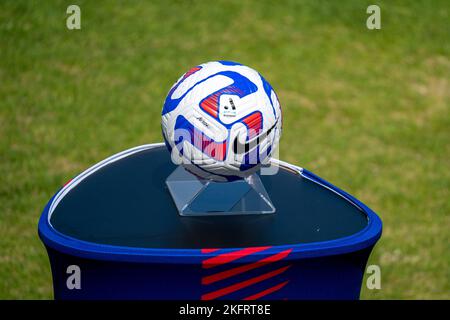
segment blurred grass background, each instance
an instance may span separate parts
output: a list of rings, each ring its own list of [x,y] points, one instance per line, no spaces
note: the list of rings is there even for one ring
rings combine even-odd
[[[160,141],[160,113],[166,93],[175,80],[191,67],[207,61],[221,59],[238,61],[259,70],[271,83],[279,95],[284,114],[284,130],[281,142],[281,158],[309,169],[359,198],[380,215],[384,223],[384,233],[368,263],[381,265],[383,289],[370,291],[363,286],[362,299],[450,299],[449,205],[450,159],[450,13],[448,1],[216,1],[126,1],[1,1],[0,15],[0,298],[52,298],[50,265],[43,246],[37,237],[37,221],[44,206],[57,189],[71,177],[108,156],[132,146]],[[66,30],[66,7],[74,3],[82,7],[81,30]],[[378,4],[381,8],[382,30],[371,31],[365,27],[368,4]]]

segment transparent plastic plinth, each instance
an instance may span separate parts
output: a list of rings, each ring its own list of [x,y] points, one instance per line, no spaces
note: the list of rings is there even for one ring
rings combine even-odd
[[[254,174],[242,180],[230,182],[215,182],[211,180],[201,179],[185,170],[182,166],[178,166],[166,180],[166,184],[181,216],[229,215],[264,214],[270,214],[275,212],[275,208],[268,195],[258,175]]]

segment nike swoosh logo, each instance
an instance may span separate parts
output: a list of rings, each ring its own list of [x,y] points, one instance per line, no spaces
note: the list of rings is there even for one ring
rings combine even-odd
[[[233,143],[233,150],[235,154],[240,154],[247,153],[254,148],[270,134],[273,129],[275,129],[277,122],[275,122],[275,124],[265,132],[255,137],[243,144],[239,141],[237,135]]]

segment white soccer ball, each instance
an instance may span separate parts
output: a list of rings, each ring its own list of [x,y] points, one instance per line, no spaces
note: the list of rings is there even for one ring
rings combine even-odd
[[[268,163],[279,142],[282,124],[282,112],[277,96],[268,82],[254,69],[234,62],[224,61],[215,61],[202,64],[189,70],[173,85],[166,98],[162,112],[162,132],[173,161],[177,164],[181,164],[190,172],[202,178],[217,181],[232,181],[244,178],[255,172],[263,165]]]

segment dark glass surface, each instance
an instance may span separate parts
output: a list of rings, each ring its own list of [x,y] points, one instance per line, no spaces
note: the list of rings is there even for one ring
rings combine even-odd
[[[67,194],[60,202],[52,214],[51,223],[55,229],[64,234],[82,240],[104,244],[151,248],[181,248],[236,247],[295,244],[331,240],[351,235],[363,229],[367,224],[367,217],[360,209],[333,192],[286,169],[281,169],[278,174],[271,176],[260,176],[277,210],[275,214],[265,215],[193,217],[180,217],[165,184],[165,179],[175,168],[165,147],[161,146],[153,149],[142,151],[108,165],[89,176]]]

